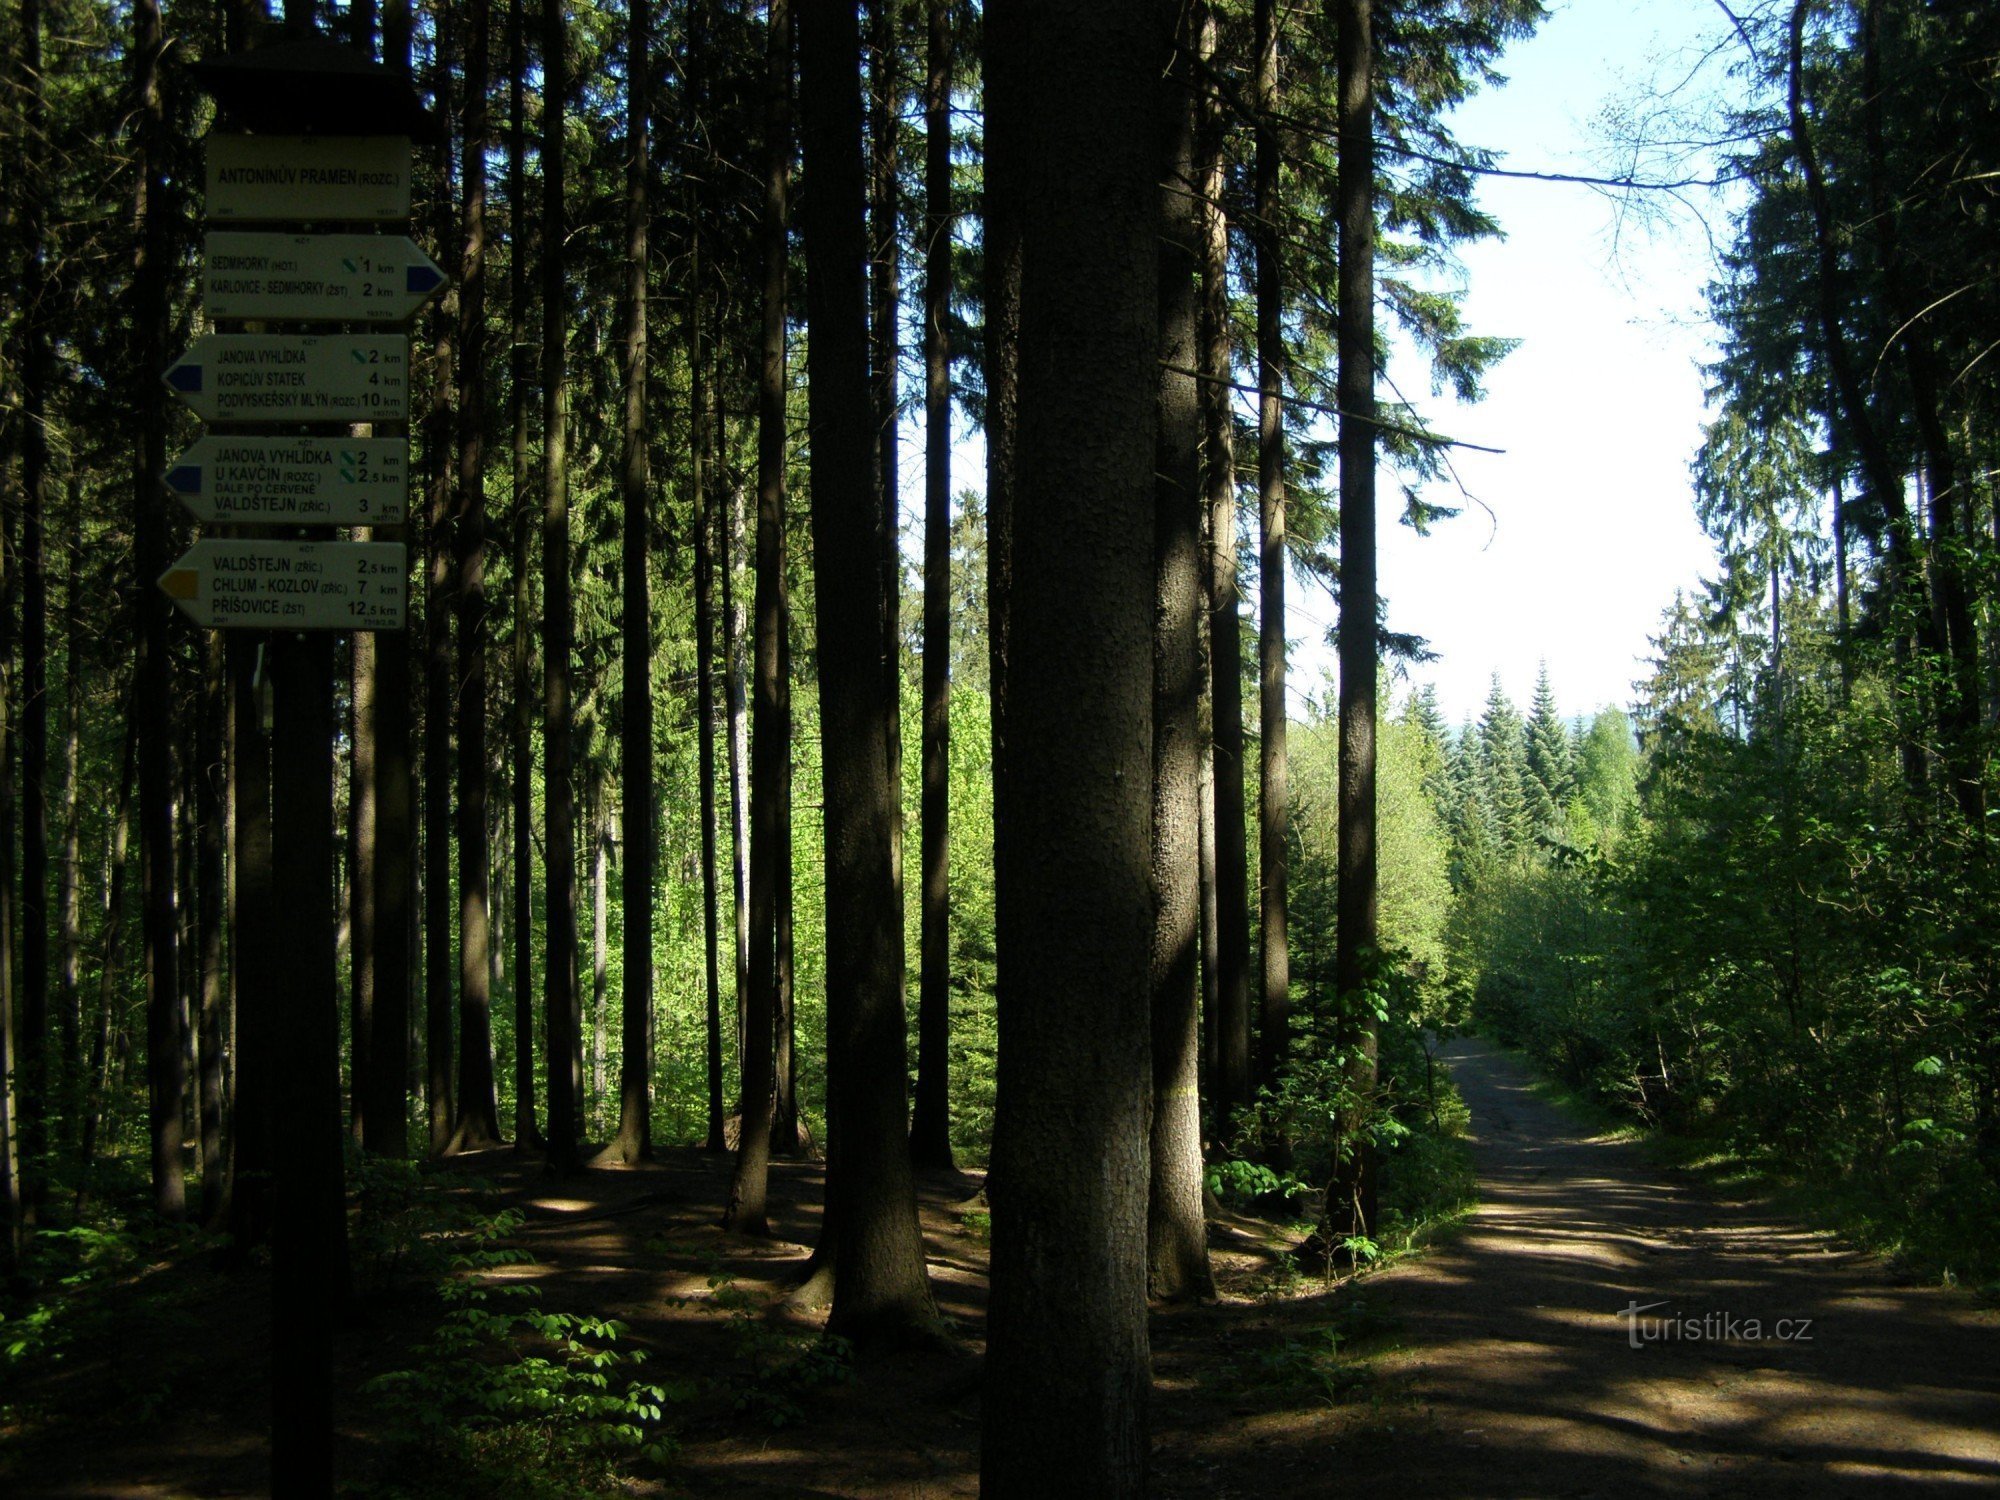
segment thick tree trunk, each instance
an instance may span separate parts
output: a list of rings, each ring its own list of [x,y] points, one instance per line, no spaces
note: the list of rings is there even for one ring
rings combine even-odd
[[[1283,397],[1288,363],[1283,341],[1283,263],[1277,223],[1281,161],[1277,121],[1278,101],[1276,0],[1258,0],[1255,8],[1257,97],[1255,245],[1259,383],[1260,605],[1260,831],[1261,978],[1257,1083],[1275,1090],[1285,1061],[1289,1026],[1288,875],[1288,787],[1285,610],[1287,562]]]
[[[45,1190],[51,1114],[48,1032],[50,972],[49,840],[46,529],[48,482],[48,417],[54,371],[50,348],[46,232],[49,161],[42,76],[40,0],[22,0],[15,83],[20,89],[25,156],[16,160],[22,176],[20,236],[22,249],[20,402],[21,494],[20,590],[21,638],[20,720],[22,871],[19,905],[21,928],[21,987],[14,1020],[19,1048],[13,1076],[24,1223],[35,1222]]]
[[[530,489],[528,392],[534,377],[534,362],[526,335],[528,303],[528,247],[525,170],[526,106],[526,32],[522,0],[509,0],[509,79],[508,192],[511,237],[509,298],[511,377],[509,384],[513,587],[512,704],[510,759],[514,960],[513,964],[515,1125],[516,1150],[538,1149],[542,1142],[535,1111],[533,978],[532,757],[533,714],[530,551],[533,529]]]
[[[992,1285],[982,1447],[982,1492],[990,1496],[1139,1495],[1146,1481],[1149,1362],[1145,1291],[1150,1047],[1152,691],[1157,364],[1158,96],[1172,21],[1170,7],[1144,0],[1084,6],[1017,0],[987,10],[987,120],[1001,174],[1002,210],[1020,230],[1021,283],[1003,780],[996,852],[1001,975]]]
[[[486,738],[487,609],[485,589],[486,261],[486,156],[490,144],[489,101],[490,0],[470,0],[463,103],[462,170],[464,241],[459,280],[459,354],[458,465],[453,552],[458,659],[456,715],[459,794],[456,819],[459,872],[459,1036],[457,1120],[450,1149],[461,1151],[493,1146],[501,1140],[492,1042],[489,819]]]
[[[900,213],[899,142],[903,86],[898,72],[898,0],[865,0],[868,23],[868,137],[870,149],[868,190],[870,366],[875,405],[876,465],[879,510],[878,542],[884,604],[881,658],[890,703],[889,760],[892,785],[898,789],[892,849],[892,872],[900,911],[903,891],[902,743],[900,704],[902,683],[900,605],[901,592],[899,423],[900,409]],[[902,926],[896,936],[901,971]]]
[[[951,589],[950,449],[951,382],[948,328],[952,272],[951,139],[950,90],[952,55],[948,0],[928,0],[927,29],[924,324],[926,422],[921,849],[922,873],[918,1071],[911,1139],[912,1159],[919,1166],[949,1169],[954,1165],[949,1134],[949,744]]]
[[[1194,170],[1191,34],[1177,38],[1172,71],[1162,92],[1159,209],[1159,375],[1155,493],[1155,610],[1153,628],[1153,733],[1152,872],[1154,903],[1151,967],[1152,1108],[1148,1213],[1148,1291],[1163,1302],[1213,1296],[1202,1195],[1203,1171],[1199,1086],[1200,789],[1202,413],[1193,370],[1198,339],[1201,226]]]
[[[1200,143],[1204,226],[1201,391],[1206,421],[1205,467],[1210,545],[1208,572],[1216,887],[1218,938],[1216,953],[1218,1000],[1212,1027],[1217,1066],[1212,1080],[1217,1130],[1226,1135],[1231,1113],[1250,1102],[1249,938],[1240,626],[1237,562],[1237,509],[1233,431],[1227,225],[1224,209],[1223,120],[1220,102],[1207,98]],[[1200,44],[1204,59],[1216,54],[1217,21],[1211,8],[1203,17]]]
[[[174,715],[167,637],[171,604],[154,582],[169,564],[166,501],[157,478],[165,466],[165,392],[156,375],[165,364],[168,312],[169,205],[165,157],[167,114],[160,74],[163,35],[158,0],[135,0],[133,49],[137,199],[135,225],[137,242],[133,281],[134,397],[138,436],[134,449],[136,604],[140,622],[137,692],[139,825],[147,1019],[147,1067],[153,1202],[162,1218],[180,1219],[185,1207],[182,1155],[186,1080],[180,1031],[172,754]]]
[[[724,1226],[741,1234],[768,1235],[766,1196],[771,1147],[776,966],[775,926],[781,759],[785,751],[779,696],[785,508],[785,319],[787,296],[787,198],[791,152],[792,19],[788,0],[769,0],[765,86],[766,176],[760,243],[764,276],[758,402],[758,514],[755,599],[754,739],[751,748],[748,980],[739,1047],[741,1088],[739,1143]]]
[[[563,146],[568,87],[567,27],[562,0],[550,0],[545,6],[543,40],[544,99],[542,152],[545,202],[542,240],[545,479],[543,520],[544,766],[546,917],[545,982],[548,1100],[548,1162],[552,1173],[568,1174],[578,1167],[579,1106],[575,1060],[580,1042],[576,953],[576,865],[570,656],[574,632],[570,564],[565,342],[568,324],[564,278],[566,222]]]
[[[606,1154],[629,1164],[651,1156],[651,1060],[653,989],[654,784],[650,567],[652,521],[646,423],[648,204],[649,26],[646,5],[628,6],[627,54],[626,289],[623,461],[623,637],[621,647],[623,710],[620,771],[623,828],[621,1050],[618,1124]]]
[[[813,534],[821,697],[827,956],[828,1216],[836,1278],[828,1331],[855,1339],[902,1339],[934,1330],[937,1318],[928,1287],[908,1148],[900,893],[895,849],[900,801],[891,731],[895,708],[879,661],[889,604],[876,561],[878,511],[868,485],[867,306],[860,37],[852,9],[818,4],[801,13],[800,96],[804,166],[814,186],[801,213],[807,262]]]
[[[1340,1158],[1328,1193],[1320,1237],[1331,1251],[1348,1235],[1377,1235],[1377,1161],[1363,1123],[1372,1110],[1376,1079],[1375,950],[1377,946],[1376,737],[1379,652],[1377,620],[1374,275],[1375,234],[1373,41],[1371,0],[1338,0],[1336,37],[1339,93],[1339,151],[1345,164],[1338,200],[1339,333],[1338,366],[1341,597],[1338,626],[1339,684],[1338,840],[1335,978],[1352,1101],[1344,1113]]]
[[[433,362],[436,373],[428,424],[427,459],[430,469],[424,526],[427,575],[424,617],[423,830],[423,946],[426,1106],[429,1153],[436,1156],[450,1147],[457,1110],[452,1050],[451,867],[451,723],[455,696],[449,630],[459,582],[451,540],[453,470],[449,458],[455,429],[453,384],[456,378],[456,293],[450,292],[436,304]],[[456,11],[439,12],[435,90],[440,115],[449,118],[452,110],[452,63],[457,58]],[[440,250],[457,242],[452,204],[450,130],[439,140],[435,235]]]

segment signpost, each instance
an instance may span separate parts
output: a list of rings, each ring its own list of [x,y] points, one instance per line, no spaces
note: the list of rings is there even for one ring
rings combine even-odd
[[[408,373],[409,340],[399,335],[280,335],[212,334],[201,337],[164,375],[165,383],[205,420],[249,423],[406,421],[409,406]]]
[[[409,238],[359,234],[319,235],[218,231],[206,235],[203,282],[205,309],[211,319],[268,319],[302,321],[350,321],[402,324],[447,282],[444,274]]]
[[[346,439],[208,435],[195,442],[162,476],[166,488],[199,520],[210,523],[337,526],[402,524],[406,520],[408,487],[407,440],[403,438]]]
[[[208,538],[198,542],[159,579],[162,588],[197,624],[207,628],[248,627],[292,631],[321,630],[393,630],[405,627],[407,552],[403,544],[275,541]]]
[[[414,135],[436,139],[437,127],[405,77],[313,32],[309,17],[277,42],[196,65],[224,120],[257,134],[214,133],[208,138],[204,300],[211,319],[343,327],[346,333],[215,334],[200,339],[163,377],[211,427],[161,478],[204,523],[266,526],[294,539],[298,529],[402,524],[407,507],[410,340],[380,329],[405,323],[446,278],[408,239]],[[333,1310],[346,1236],[337,1079],[339,1040],[333,923],[333,630],[396,631],[404,629],[409,558],[402,543],[206,536],[160,577],[159,584],[197,624],[254,634],[257,668],[272,688],[268,743],[249,731],[230,772],[259,763],[269,778],[268,840],[257,837],[258,806],[244,807],[245,887],[269,892],[269,946],[291,967],[275,975],[268,954],[244,971],[243,1034],[265,1039],[239,1061],[269,1099],[268,1133],[284,1147],[271,1164],[272,1338],[284,1354],[271,1368],[271,1492],[307,1498],[333,1494]],[[355,438],[352,423],[393,424],[395,436]],[[283,996],[283,1024],[270,1011]]]
[[[210,221],[259,222],[334,221],[407,222],[411,209],[412,151],[406,137],[243,135],[213,134],[207,142],[207,216]]]

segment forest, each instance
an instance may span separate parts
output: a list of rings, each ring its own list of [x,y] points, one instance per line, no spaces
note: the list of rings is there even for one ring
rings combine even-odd
[[[1631,169],[1573,182],[1629,204],[1708,193],[1715,351],[1686,497],[1718,560],[1664,615],[1630,702],[1571,704],[1546,664],[1456,725],[1417,679],[1425,625],[1384,613],[1379,528],[1451,525],[1460,414],[1518,341],[1472,325],[1459,252],[1503,235],[1478,187],[1512,168],[1453,121],[1548,19],[1540,0],[630,0],[20,0],[0,11],[0,328],[0,1479],[11,1493],[367,1495],[1328,1493],[1292,1470],[1330,1443],[1353,1481],[1435,1460],[1440,1493],[1549,1493],[1527,1443],[1504,1491],[1470,1450],[1410,1461],[1400,1365],[1431,1327],[1395,1280],[1472,1253],[1510,1182],[1490,1154],[1495,1076],[1699,1179],[1746,1183],[1926,1294],[2000,1285],[2000,51],[1975,0],[1746,0],[1713,16],[1716,91],[1651,98],[1622,117]],[[283,153],[408,189],[389,209],[243,187]],[[278,602],[298,568],[354,571],[352,614],[263,626],[230,592]],[[1301,595],[1333,601],[1332,670],[1303,668]],[[1967,1437],[1949,1460],[1991,1480],[2000,1458]],[[240,389],[321,391],[261,415]],[[1607,477],[1604,568],[1617,568],[1616,479]]]

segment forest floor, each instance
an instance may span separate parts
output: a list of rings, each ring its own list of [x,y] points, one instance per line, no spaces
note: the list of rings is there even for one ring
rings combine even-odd
[[[1600,1134],[1540,1098],[1523,1064],[1488,1044],[1462,1040],[1447,1055],[1471,1113],[1482,1204],[1460,1234],[1380,1273],[1329,1288],[1293,1270],[1274,1226],[1232,1217],[1214,1224],[1219,1302],[1156,1314],[1153,1491],[1164,1496],[1247,1497],[1373,1493],[1451,1496],[1837,1496],[2000,1488],[2000,1313],[1967,1295],[1898,1283],[1880,1262],[1787,1222],[1760,1199],[1652,1165],[1638,1148]],[[532,1160],[499,1150],[446,1166],[522,1213],[504,1244],[523,1258],[490,1274],[538,1288],[541,1307],[618,1318],[630,1326],[621,1346],[648,1351],[647,1376],[686,1387],[667,1417],[679,1450],[666,1464],[643,1463],[613,1491],[638,1495],[931,1497],[975,1494],[987,1223],[976,1175],[928,1174],[919,1179],[934,1285],[957,1347],[923,1354],[863,1357],[857,1370],[811,1358],[817,1314],[785,1305],[816,1232],[819,1166],[782,1162],[773,1170],[773,1240],[749,1242],[715,1228],[729,1161],[692,1151],[552,1185]],[[29,1400],[43,1415],[0,1427],[0,1488],[15,1496],[167,1497],[258,1494],[265,1485],[262,1428],[271,1353],[257,1281],[183,1261],[154,1273],[174,1287],[128,1283],[132,1312],[71,1349]],[[427,1493],[386,1441],[396,1414],[358,1392],[371,1376],[412,1364],[409,1308],[381,1305],[343,1327],[339,1371],[342,1479],[382,1493]]]

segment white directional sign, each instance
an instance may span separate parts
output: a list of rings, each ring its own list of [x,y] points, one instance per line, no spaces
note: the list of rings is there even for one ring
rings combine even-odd
[[[210,221],[406,221],[411,211],[412,151],[405,137],[307,137],[216,134],[207,140],[207,216]]]
[[[209,318],[402,323],[447,282],[443,273],[409,238],[356,234],[318,235],[218,231],[207,234],[203,281],[205,310]]]
[[[346,439],[226,436],[210,435],[199,440],[162,475],[166,487],[201,521],[219,523],[268,523],[298,525],[395,525],[407,519],[407,440],[401,438]]]
[[[398,335],[273,335],[213,334],[197,339],[189,352],[167,370],[163,378],[207,422],[273,423],[299,421],[405,421],[408,413],[408,339]]]
[[[407,552],[402,544],[203,539],[158,579],[162,590],[200,626],[211,628],[260,628],[290,630],[395,630],[405,627]]]

